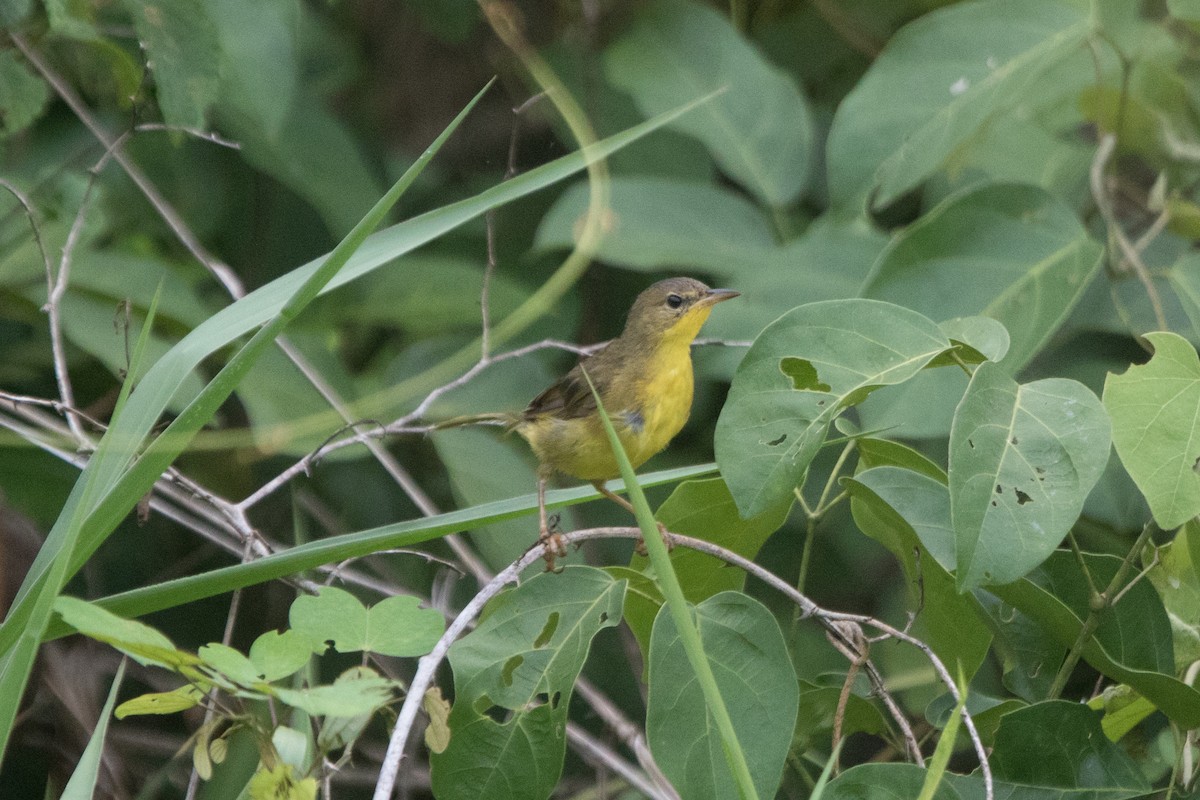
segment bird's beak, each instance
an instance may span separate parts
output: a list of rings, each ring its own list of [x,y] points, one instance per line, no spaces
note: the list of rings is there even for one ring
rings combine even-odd
[[[722,301],[734,298],[740,295],[740,292],[729,289],[718,288],[716,289],[709,289],[700,302],[704,305],[712,305]]]

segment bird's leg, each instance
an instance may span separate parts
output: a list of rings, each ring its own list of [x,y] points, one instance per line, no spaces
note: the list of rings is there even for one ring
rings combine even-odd
[[[629,501],[608,489],[604,480],[592,482],[593,487],[604,496],[625,509],[636,518],[636,511]],[[665,524],[655,521],[669,551],[673,548],[673,543]],[[647,556],[644,541],[639,539],[635,545],[635,549],[640,556]]]
[[[551,572],[555,571],[555,561],[557,557],[565,557],[567,553],[565,538],[560,534],[551,530],[548,521],[545,499],[545,493],[548,476],[544,474],[538,474],[537,492],[539,519],[539,536],[538,541],[545,547],[544,556],[546,563],[546,571]]]

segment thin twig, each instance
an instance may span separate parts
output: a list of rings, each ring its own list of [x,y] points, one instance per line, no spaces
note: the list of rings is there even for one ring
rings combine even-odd
[[[1091,192],[1099,210],[1107,225],[1109,233],[1121,252],[1124,260],[1131,267],[1139,281],[1143,284],[1152,307],[1159,330],[1169,330],[1160,296],[1139,251],[1132,244],[1117,219],[1105,182],[1105,170],[1115,150],[1117,140],[1113,133],[1106,133],[1101,136],[1089,173]]]

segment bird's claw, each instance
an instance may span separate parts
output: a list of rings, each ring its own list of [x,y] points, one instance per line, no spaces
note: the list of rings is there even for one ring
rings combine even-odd
[[[566,537],[554,530],[554,527],[540,532],[538,541],[544,548],[543,557],[546,563],[546,572],[562,572],[562,567],[556,568],[556,559],[568,556]]]
[[[666,546],[668,552],[673,551],[675,544],[673,536],[665,525],[661,522],[657,522],[656,524]],[[635,552],[642,557],[648,557],[648,553],[645,544],[644,538],[638,538],[635,542]]]

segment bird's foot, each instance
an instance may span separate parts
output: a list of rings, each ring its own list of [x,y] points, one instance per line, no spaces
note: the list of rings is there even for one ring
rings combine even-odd
[[[546,563],[546,572],[561,572],[561,567],[556,568],[556,559],[568,556],[566,537],[557,530],[557,520],[554,520],[554,524],[539,532],[538,543],[544,547],[543,557]]]
[[[661,522],[656,522],[659,531],[666,545],[667,551],[670,552],[674,549],[675,543],[672,535],[665,525]],[[639,556],[648,557],[648,553],[646,549],[644,538],[638,538],[635,543],[635,551]]]

